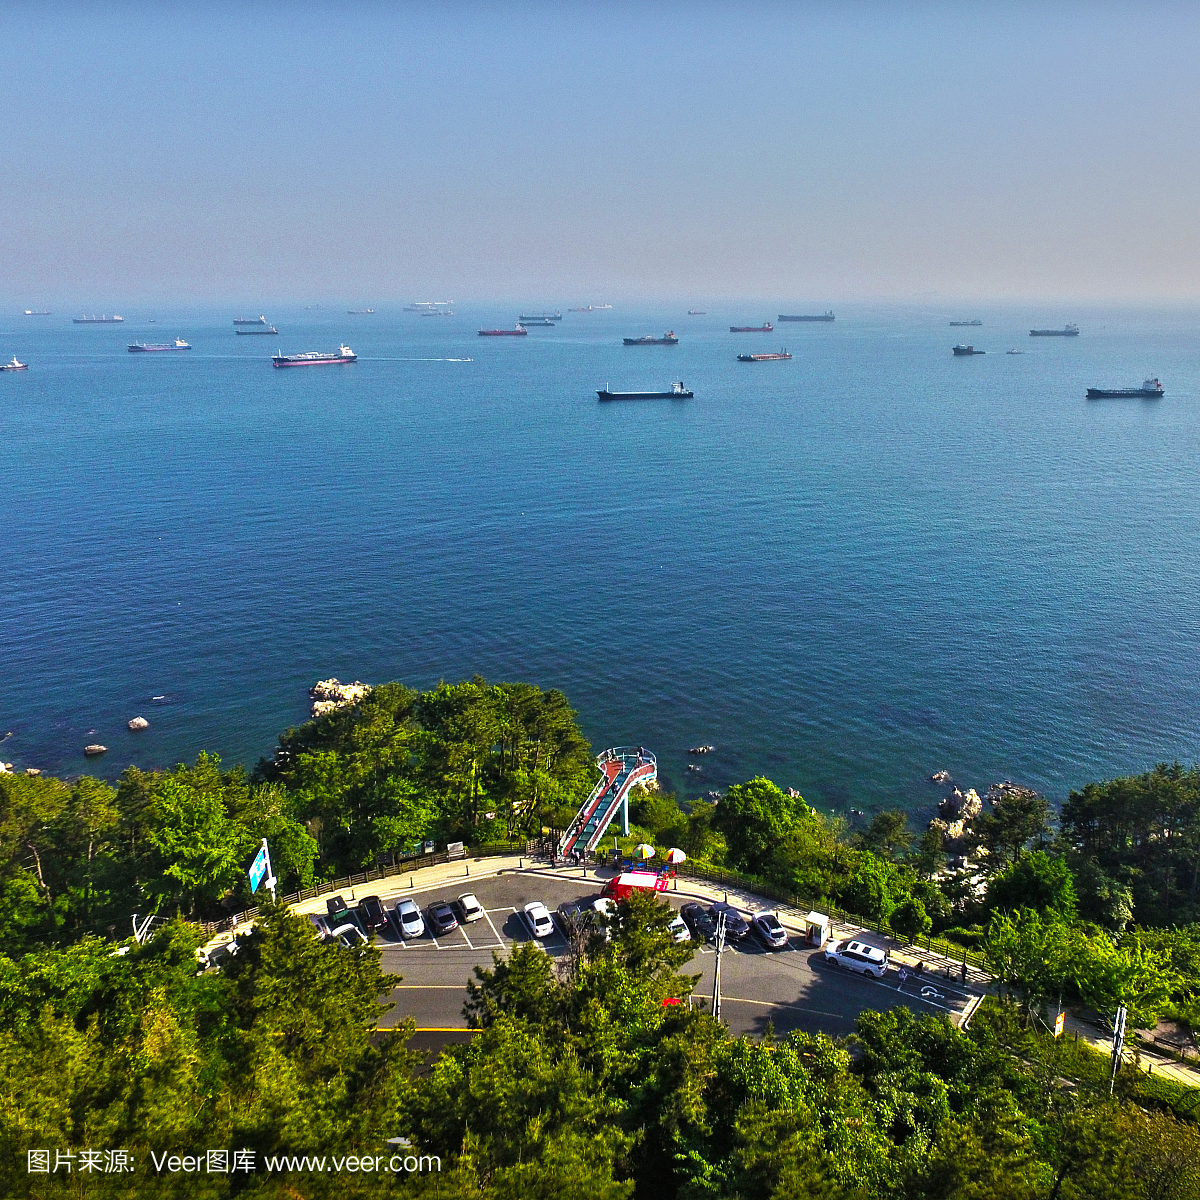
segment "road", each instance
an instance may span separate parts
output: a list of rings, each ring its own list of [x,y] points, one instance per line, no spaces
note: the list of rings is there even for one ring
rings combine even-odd
[[[530,900],[540,900],[553,910],[561,901],[598,894],[598,880],[559,873],[523,871],[486,878],[457,880],[427,888],[381,894],[390,907],[401,896],[412,896],[424,908],[435,900],[452,899],[469,888],[486,909],[485,917],[442,938],[425,937],[405,944],[387,936],[378,940],[385,970],[404,977],[388,998],[394,1006],[380,1021],[385,1028],[411,1016],[419,1029],[413,1047],[433,1051],[445,1043],[469,1037],[462,1011],[474,966],[491,967],[493,953],[506,954],[514,944],[531,939],[519,910]],[[977,994],[945,979],[910,974],[903,984],[894,968],[879,982],[826,966],[822,954],[804,943],[799,931],[791,930],[788,948],[771,952],[751,938],[728,947],[722,961],[722,1016],[734,1034],[762,1035],[770,1024],[778,1035],[798,1029],[841,1037],[853,1031],[860,1010],[885,1010],[902,1003],[915,1011],[960,1017]],[[700,946],[684,971],[701,975],[694,994],[710,1001],[716,955],[709,946]],[[675,908],[693,898],[706,903],[712,898],[689,889],[665,894]],[[555,957],[567,949],[560,932],[545,941],[545,949]]]

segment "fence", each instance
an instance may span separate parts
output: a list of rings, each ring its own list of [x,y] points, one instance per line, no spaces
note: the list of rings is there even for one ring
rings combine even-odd
[[[283,904],[292,905],[321,895],[359,886],[377,880],[412,872],[430,866],[462,859],[467,856],[475,858],[499,856],[521,852],[522,843],[466,847],[466,854],[439,852],[410,856],[389,864],[338,879],[322,882],[311,887],[278,897]],[[209,934],[227,931],[254,920],[260,911],[257,906],[218,920],[202,923],[202,929]]]
[[[957,943],[929,935],[920,935],[913,941],[891,929],[886,922],[874,921],[839,908],[827,899],[810,900],[758,878],[730,871],[701,866],[685,861],[676,867],[677,876],[695,878],[729,888],[744,890],[791,906],[805,912],[817,909],[827,914],[837,923],[859,926],[908,943],[957,962],[962,962],[981,970],[987,970],[983,956]]]

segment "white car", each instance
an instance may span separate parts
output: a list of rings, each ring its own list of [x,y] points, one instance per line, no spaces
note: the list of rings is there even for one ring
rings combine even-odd
[[[414,939],[423,936],[426,928],[419,907],[413,899],[402,899],[395,906],[394,913],[396,922],[402,939]]]
[[[475,921],[484,918],[484,909],[474,894],[469,892],[458,896],[458,906],[464,923]]]
[[[674,942],[681,942],[691,940],[691,934],[681,915],[676,914],[667,926],[667,930],[672,935]]]
[[[549,937],[554,931],[554,924],[549,912],[544,904],[539,901],[534,901],[525,905],[523,910],[525,919],[535,938],[542,939]]]
[[[613,915],[613,902],[610,898],[602,896],[591,902],[591,908],[597,919],[599,926],[603,929],[604,939],[607,942],[611,940],[610,922]]]
[[[889,967],[889,957],[883,950],[858,940],[849,940],[830,945],[825,951],[825,960],[830,965],[840,967],[878,979],[883,978]]]
[[[346,923],[333,930],[330,936],[331,940],[335,940],[343,949],[348,949],[369,944],[368,939],[359,927],[353,923]]]

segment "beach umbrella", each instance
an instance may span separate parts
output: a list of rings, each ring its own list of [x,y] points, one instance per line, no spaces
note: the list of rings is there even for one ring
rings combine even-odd
[[[670,864],[676,864],[686,861],[687,856],[685,852],[678,848],[673,847],[666,852],[665,861]]]
[[[639,857],[645,859],[651,859],[656,853],[654,847],[646,843],[640,843],[634,849],[634,853]]]

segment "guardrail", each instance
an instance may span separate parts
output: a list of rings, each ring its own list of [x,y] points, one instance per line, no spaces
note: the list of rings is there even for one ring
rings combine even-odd
[[[460,861],[465,857],[477,858],[519,853],[523,843],[514,842],[510,844],[497,844],[465,848],[465,854],[451,856],[445,851],[408,857],[391,864],[332,880],[322,882],[308,888],[278,897],[280,901],[289,906],[326,894],[414,871],[451,861]],[[208,934],[229,931],[258,917],[260,908],[254,907],[218,920],[201,923],[201,928]]]
[[[929,935],[921,935],[911,941],[905,936],[896,932],[885,922],[874,921],[841,908],[825,897],[814,900],[800,896],[760,878],[746,875],[736,872],[701,866],[685,861],[675,867],[677,876],[693,878],[754,893],[804,911],[818,910],[829,916],[835,923],[859,926],[899,940],[951,960],[986,971],[986,962],[982,955],[957,943]]]

